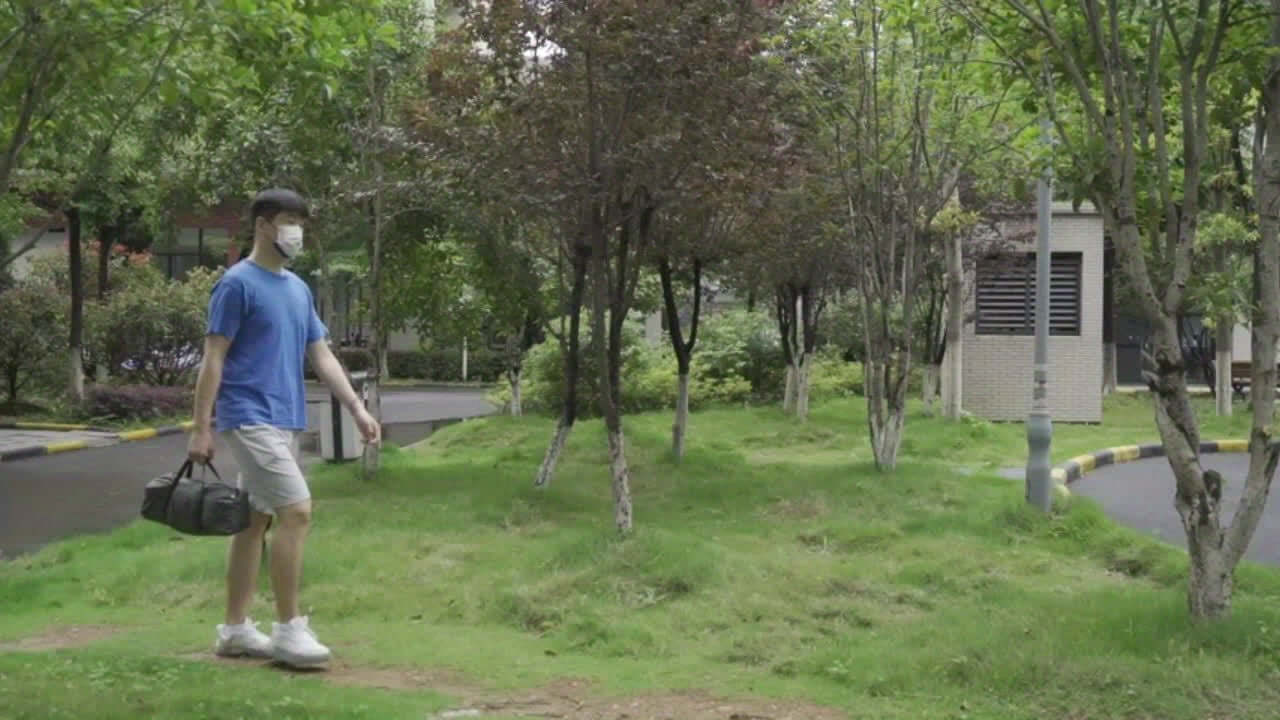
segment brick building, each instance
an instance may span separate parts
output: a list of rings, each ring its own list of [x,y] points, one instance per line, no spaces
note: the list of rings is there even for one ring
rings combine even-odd
[[[964,327],[961,356],[961,407],[967,412],[994,421],[1024,421],[1032,403],[1035,321],[1035,211],[1004,220],[1006,236],[1029,237],[998,258],[979,259],[973,272],[966,315],[974,319]],[[1102,419],[1103,316],[1104,312],[1104,234],[1102,216],[1088,204],[1075,211],[1069,202],[1052,204],[1049,364],[1049,404],[1054,421],[1099,423]]]

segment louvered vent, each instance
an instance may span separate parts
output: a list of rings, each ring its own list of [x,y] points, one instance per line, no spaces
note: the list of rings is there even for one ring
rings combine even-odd
[[[977,334],[1032,335],[1035,328],[1035,253],[1019,253],[981,260],[977,275]],[[1051,257],[1050,308],[1050,335],[1079,336],[1081,332],[1081,287],[1082,253],[1053,253]]]

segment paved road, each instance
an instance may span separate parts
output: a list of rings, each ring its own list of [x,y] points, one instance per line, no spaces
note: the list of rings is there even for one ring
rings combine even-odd
[[[133,522],[138,516],[143,487],[149,478],[178,468],[185,455],[186,435],[176,435],[0,464],[0,553],[7,557],[35,550],[50,542],[73,535],[106,531]],[[478,390],[397,390],[382,397],[389,441],[404,446],[426,437],[440,420],[455,417],[471,417],[494,412]],[[230,479],[238,470],[229,452],[220,444],[214,461],[223,477]]]
[[[1098,500],[1108,515],[1118,522],[1151,534],[1169,543],[1185,548],[1185,534],[1174,506],[1175,482],[1166,458],[1155,458],[1105,467],[1087,474],[1071,485],[1072,492]],[[1280,566],[1280,500],[1274,492],[1267,505],[1262,519],[1246,554],[1246,558],[1262,564]],[[1248,467],[1248,455],[1227,453],[1205,455],[1203,461],[1206,468],[1217,470],[1225,478],[1223,517],[1229,522],[1239,501]]]

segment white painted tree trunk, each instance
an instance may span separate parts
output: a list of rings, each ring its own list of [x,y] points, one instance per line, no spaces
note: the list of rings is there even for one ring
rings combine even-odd
[[[883,471],[890,471],[895,469],[905,423],[905,414],[901,408],[890,408],[883,419],[875,415],[871,415],[871,422],[873,453],[877,468]]]
[[[469,357],[468,342],[465,336],[463,340],[461,362],[461,381],[466,382],[468,375],[468,365]]]
[[[806,352],[801,354],[795,372],[795,390],[794,411],[796,416],[802,421],[807,420],[809,409],[809,397],[810,377],[812,366],[812,355]]]
[[[943,415],[950,420],[959,420],[962,412],[963,384],[963,334],[965,305],[963,260],[960,234],[950,239],[947,249],[947,299],[946,352],[944,358],[946,370],[946,380],[943,384]]]
[[[632,505],[629,484],[629,472],[625,456],[624,440],[622,431],[608,431],[608,441],[613,493],[615,505],[615,523],[620,532],[630,531],[632,527]]]
[[[949,420],[959,420],[963,410],[963,372],[962,349],[949,344],[943,362],[943,371],[940,381],[940,389],[943,416]]]
[[[514,370],[508,372],[508,377],[510,385],[511,391],[510,414],[515,417],[519,417],[523,415],[522,406],[521,384],[522,376],[522,370]]]
[[[678,460],[684,457],[684,442],[687,429],[689,405],[689,373],[681,373],[678,378],[678,387],[675,420],[673,426],[673,436],[672,445],[674,457]]]
[[[559,459],[562,454],[567,443],[567,439],[573,426],[573,422],[566,422],[562,416],[551,441],[535,479],[535,487],[546,487],[553,476]]]
[[[896,391],[890,392],[885,365],[883,362],[868,361],[865,381],[871,444],[877,469],[884,472],[895,470],[905,423],[905,409],[906,391],[904,382]],[[909,372],[909,367],[898,368],[901,373]]]
[[[924,413],[928,416],[934,416],[935,407],[939,393],[939,387],[941,379],[941,365],[929,363],[925,366],[922,391],[922,397],[924,408]]]

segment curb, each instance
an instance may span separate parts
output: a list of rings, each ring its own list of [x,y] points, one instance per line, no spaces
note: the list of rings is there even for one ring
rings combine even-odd
[[[87,425],[38,422],[0,422],[0,429],[13,429],[59,431],[76,431],[110,433],[115,434],[110,429]]]
[[[1078,480],[1088,473],[1099,468],[1138,460],[1166,456],[1163,444],[1148,444],[1112,447],[1073,458],[1051,471],[1052,479],[1067,491],[1065,487]],[[1216,441],[1202,442],[1198,451],[1202,454],[1248,452],[1248,440],[1229,439]]]
[[[88,426],[35,423],[20,423],[0,424],[0,428],[11,429],[105,432],[114,437],[117,442],[132,442],[181,433],[189,432],[194,425],[190,420],[176,425],[142,429],[122,432],[106,431]],[[74,440],[26,447],[0,453],[0,462],[8,462],[76,451],[98,446],[84,440]]]

